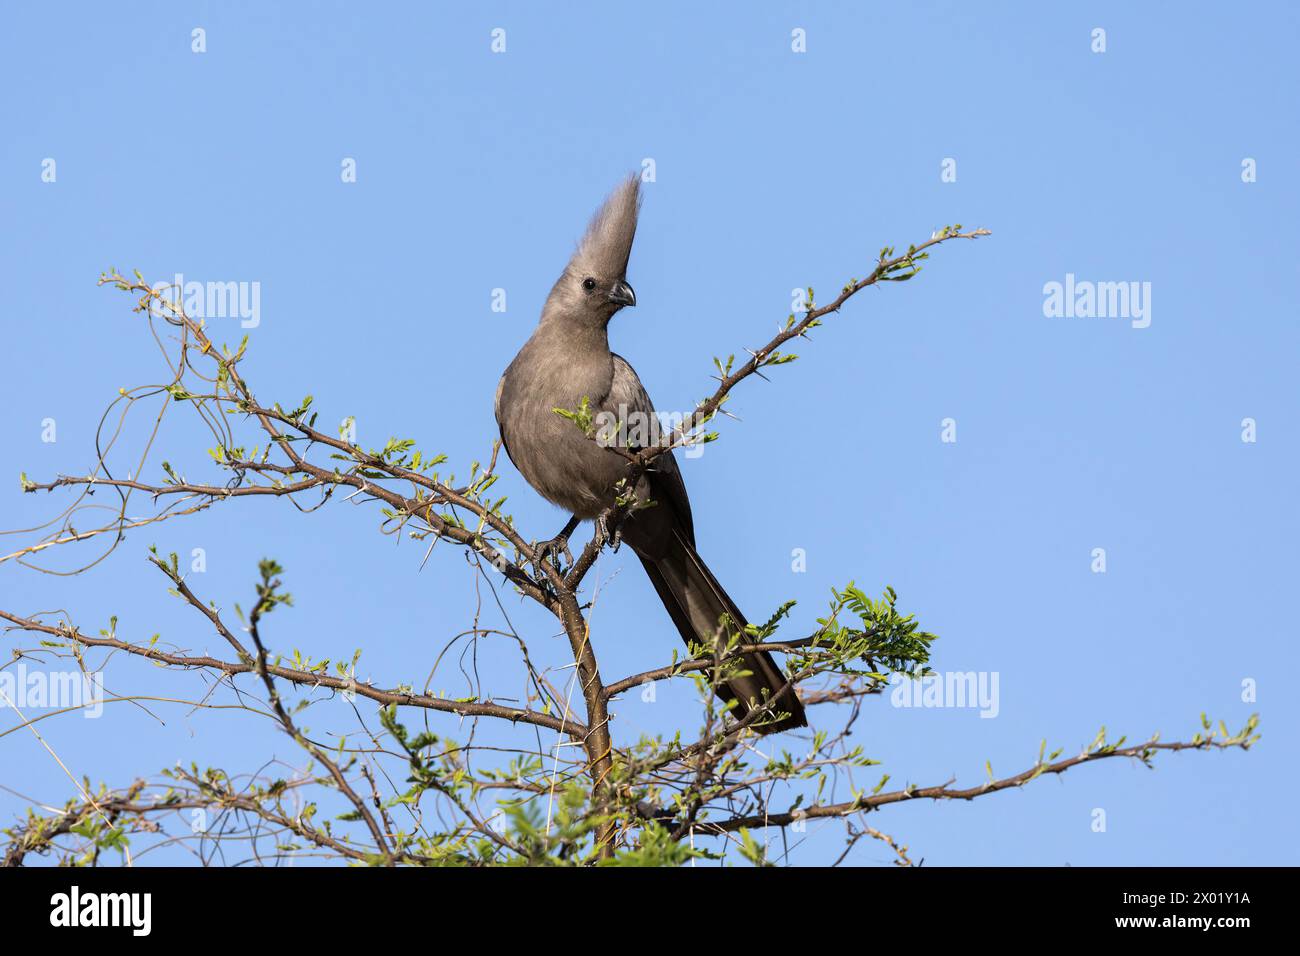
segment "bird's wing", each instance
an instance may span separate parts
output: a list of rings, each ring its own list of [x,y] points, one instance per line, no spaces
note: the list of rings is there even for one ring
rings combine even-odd
[[[627,421],[630,413],[636,413],[642,422],[650,424],[649,432],[657,441],[662,432],[652,403],[636,372],[624,358],[613,353],[613,375],[609,394],[604,404],[605,408],[628,423],[631,437],[638,438],[637,422]],[[689,543],[694,544],[693,522],[689,499],[681,473],[673,451],[662,453],[652,462],[650,474],[651,495],[659,507],[671,508]]]

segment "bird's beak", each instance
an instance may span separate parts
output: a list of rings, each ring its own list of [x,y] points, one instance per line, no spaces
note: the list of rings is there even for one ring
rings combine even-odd
[[[636,301],[635,292],[629,284],[624,280],[619,280],[613,285],[608,294],[608,300],[620,306],[636,306]]]

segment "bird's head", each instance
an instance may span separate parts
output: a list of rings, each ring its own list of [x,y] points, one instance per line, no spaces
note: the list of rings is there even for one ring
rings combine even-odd
[[[627,267],[635,234],[640,204],[640,177],[634,173],[614,190],[593,217],[577,249],[553,289],[547,304],[547,312],[554,310],[568,318],[603,326],[622,308],[636,305],[635,294],[626,277]]]

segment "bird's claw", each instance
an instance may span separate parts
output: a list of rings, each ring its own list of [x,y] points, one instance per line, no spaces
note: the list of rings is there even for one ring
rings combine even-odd
[[[609,522],[606,515],[602,514],[597,519],[595,523],[596,538],[599,548],[603,548],[606,544],[610,545],[612,551],[617,552],[621,543],[623,530],[623,524],[621,520],[615,522],[613,530],[609,529]]]
[[[549,558],[558,570],[562,566],[559,559],[563,557],[570,566],[574,563],[574,558],[568,546],[568,535],[558,535],[551,539],[537,542],[533,547],[534,557],[534,564],[539,573],[544,573],[541,564]]]

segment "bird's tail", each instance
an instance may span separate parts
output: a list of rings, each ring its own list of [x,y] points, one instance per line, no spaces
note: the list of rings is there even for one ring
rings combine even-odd
[[[683,638],[689,644],[712,645],[723,614],[729,616],[733,629],[742,629],[747,625],[744,617],[679,529],[673,528],[666,546],[653,556],[638,552],[647,573]],[[731,712],[737,720],[744,720],[754,704],[768,701],[785,689],[777,703],[752,725],[759,734],[770,734],[807,725],[803,706],[768,652],[745,654],[740,660],[740,673],[718,686],[718,696],[725,701],[734,699],[739,703]]]

